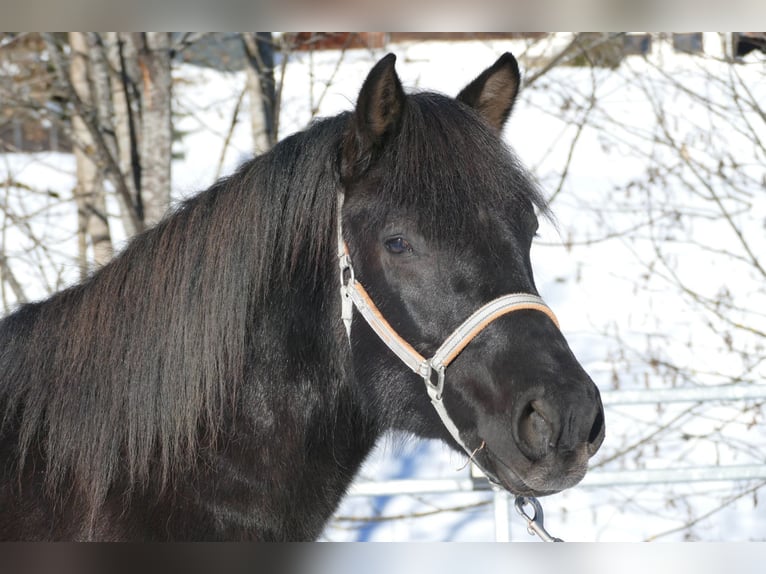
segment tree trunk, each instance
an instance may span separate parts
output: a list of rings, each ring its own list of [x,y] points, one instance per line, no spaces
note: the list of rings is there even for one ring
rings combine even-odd
[[[141,177],[140,196],[143,207],[144,222],[147,226],[158,222],[167,210],[170,202],[172,128],[171,119],[171,92],[170,37],[169,33],[148,32],[134,34],[137,50],[138,62],[142,85],[142,113],[140,146],[141,166]]]
[[[139,196],[141,174],[138,138],[136,125],[139,115],[138,100],[135,96],[135,80],[138,76],[135,64],[135,47],[129,34],[110,32],[103,35],[110,74],[110,87],[113,114],[112,119],[115,137],[116,161],[128,192],[127,196],[117,194],[120,205],[122,222],[127,236],[131,236],[140,231],[136,223],[144,221]]]
[[[112,256],[113,251],[105,203],[103,179],[103,171],[94,161],[96,154],[94,141],[83,118],[77,113],[73,118],[72,125],[75,148],[77,183],[74,193],[78,211],[79,263],[81,277],[85,277],[89,270],[87,251],[88,238],[93,248],[93,262],[98,266],[107,262]],[[70,69],[70,76],[73,89],[88,112],[94,112],[94,91],[91,86],[89,71],[89,50],[88,39],[85,33],[71,32],[69,37],[72,54]]]
[[[98,34],[91,33],[88,35],[92,92],[91,97],[96,110],[98,121],[104,134],[107,148],[112,157],[116,157],[117,151],[112,118],[111,92],[106,57],[103,45]],[[104,178],[101,174],[101,185],[93,197],[88,223],[88,232],[93,248],[93,258],[95,266],[101,266],[110,260],[113,255],[113,248],[106,204],[106,196],[103,184]],[[102,175],[105,170],[100,169]]]
[[[270,32],[260,32],[256,33],[243,33],[243,41],[248,64],[246,67],[254,151],[258,154],[269,150],[276,142],[277,136],[275,127],[274,116],[276,101],[274,75],[273,40]]]

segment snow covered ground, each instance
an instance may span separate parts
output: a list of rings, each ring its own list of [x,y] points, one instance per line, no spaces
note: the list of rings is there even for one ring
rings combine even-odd
[[[764,279],[753,262],[766,253],[766,122],[729,88],[747,89],[753,102],[766,101],[763,55],[752,55],[735,67],[718,60],[675,54],[667,42],[656,42],[650,59],[629,58],[616,70],[557,66],[522,92],[506,131],[508,141],[551,197],[557,225],[544,221],[532,252],[538,289],[556,312],[575,354],[603,391],[732,384],[766,384],[764,349],[766,327]],[[582,486],[543,500],[548,530],[567,541],[638,541],[658,536],[663,540],[746,540],[766,538],[766,513],[758,503],[760,480],[597,487]],[[592,464],[597,471],[766,464],[762,401],[607,407],[607,440]],[[223,144],[245,75],[182,66],[176,73],[177,130],[187,133],[174,150],[183,156],[173,166],[174,198],[179,199],[211,185],[223,152],[221,175],[230,172],[251,153],[245,110],[224,153]],[[494,540],[495,530],[492,492],[347,498],[325,533],[326,540]],[[72,193],[74,164],[69,155],[5,155],[0,167],[20,181],[52,192],[40,199],[31,222],[56,249],[18,267],[27,289],[39,297],[77,276],[55,252],[75,248],[70,213],[52,196]],[[357,51],[293,55],[286,69],[280,137],[305,126],[315,108],[321,117],[351,108],[365,74],[384,52]],[[506,50],[520,55],[522,70],[556,47],[548,45],[530,49],[524,41],[504,42],[428,42],[391,45],[404,86],[454,94]],[[435,442],[391,435],[381,442],[359,480],[410,478],[467,478],[464,457]],[[12,256],[32,248],[10,232],[4,241]],[[512,540],[532,540],[515,514],[511,528]],[[670,139],[679,144],[672,149],[661,142]],[[717,37],[706,36],[708,50]],[[692,528],[672,532],[690,521]]]

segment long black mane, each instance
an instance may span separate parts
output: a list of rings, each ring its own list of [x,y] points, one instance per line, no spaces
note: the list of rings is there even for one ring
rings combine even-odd
[[[3,430],[19,425],[21,464],[32,449],[41,449],[46,454],[49,486],[56,487],[71,471],[77,485],[87,485],[93,503],[99,503],[123,463],[133,482],[148,479],[151,462],[159,460],[162,476],[168,478],[178,464],[192,460],[201,439],[211,442],[236,402],[237,385],[244,379],[253,332],[265,305],[283,303],[274,294],[302,282],[310,289],[326,263],[337,192],[336,157],[345,117],[340,117],[316,123],[311,129],[284,140],[269,153],[245,164],[235,173],[182,204],[155,227],[133,239],[124,252],[86,281],[39,303],[27,305],[0,323],[0,405],[4,406]]]
[[[328,293],[336,294],[336,263],[334,259],[336,200],[341,186],[340,155],[350,113],[315,123],[182,204],[155,227],[134,238],[120,255],[85,281],[42,302],[26,305],[0,323],[0,404],[3,435],[19,434],[18,471],[40,453],[47,469],[47,488],[61,497],[69,488],[79,491],[92,508],[97,508],[117,481],[128,492],[154,480],[170,485],[178,473],[193,471],[201,453],[229,436],[245,398],[258,400],[259,394],[244,385],[272,385],[272,381],[249,381],[255,365],[264,362],[299,362],[325,339],[330,339],[336,378],[325,383],[331,398],[351,375],[344,371],[345,336],[339,318],[329,315],[334,304]],[[473,110],[435,93],[409,95],[398,134],[377,160],[389,176],[380,183],[380,212],[397,205],[416,206],[425,235],[470,234],[479,223],[471,218],[472,206],[492,206],[507,201],[510,193],[541,208],[545,206],[534,186]],[[321,313],[323,322],[300,318]],[[413,194],[412,189],[429,190],[432,196]]]

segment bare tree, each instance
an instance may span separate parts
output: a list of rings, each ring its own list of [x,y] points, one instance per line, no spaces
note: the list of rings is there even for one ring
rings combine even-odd
[[[72,118],[72,139],[75,143],[75,153],[77,169],[77,186],[73,193],[78,207],[79,260],[81,279],[88,275],[87,241],[90,240],[93,248],[93,262],[98,266],[103,265],[111,258],[113,252],[105,201],[103,172],[98,167],[92,157],[95,144],[84,120],[78,113]],[[90,48],[87,34],[79,32],[70,32],[69,37],[71,52],[70,74],[72,89],[82,103],[83,108],[91,109],[95,107],[99,125],[103,126],[110,116],[103,103],[108,94],[98,92],[99,87],[102,91],[107,86],[101,81],[99,86],[94,80],[99,67],[103,67],[103,61],[91,57],[99,52]]]
[[[143,225],[152,225],[160,220],[170,204],[170,173],[172,137],[171,112],[171,92],[172,82],[170,60],[170,33],[148,32],[132,34],[136,51],[141,83],[141,177],[140,197],[143,208]]]
[[[121,223],[128,237],[161,219],[170,202],[170,169],[172,140],[171,113],[172,78],[171,73],[172,48],[169,34],[72,33],[68,34],[3,34],[0,40],[5,48],[0,59],[0,99],[3,103],[0,127],[10,126],[11,139],[3,138],[9,151],[17,151],[10,142],[24,142],[31,125],[47,126],[53,148],[70,147],[76,159],[76,176],[72,191],[78,222],[72,231],[77,237],[76,267],[83,278],[93,266],[103,265],[112,255],[113,225]],[[17,301],[22,301],[19,263],[40,276],[48,289],[55,289],[72,280],[66,278],[71,265],[63,260],[66,250],[58,251],[63,239],[53,240],[47,247],[45,237],[53,233],[57,227],[38,229],[40,207],[35,197],[44,198],[49,210],[61,210],[68,199],[57,192],[33,188],[16,180],[9,169],[5,184],[6,200],[2,207],[4,217],[3,280]],[[32,251],[20,248],[22,240],[41,247],[40,253],[47,263]],[[106,198],[113,193],[118,202],[112,203]],[[50,269],[58,269],[55,279],[50,274]]]
[[[100,105],[90,105],[78,95],[67,74],[69,64],[61,47],[51,35],[45,35],[61,87],[71,103],[75,114],[82,119],[93,140],[93,157],[97,158],[100,168],[121,197],[121,205],[129,222],[129,231],[141,231],[146,225],[158,221],[170,204],[170,169],[172,138],[171,113],[171,52],[170,39],[168,33],[138,33],[129,35],[91,35],[92,50],[88,56],[96,55],[96,68],[101,67],[100,86],[111,88],[108,101],[103,97]],[[112,80],[107,83],[102,70],[106,62],[119,68],[111,68]],[[114,110],[114,123],[109,114],[99,115],[99,111]]]
[[[546,81],[534,86],[528,101],[537,100],[564,130],[559,154],[567,160],[541,176],[555,189],[554,206],[560,217],[562,239],[572,259],[579,262],[571,273],[561,272],[560,281],[595,285],[613,257],[621,260],[616,285],[623,284],[625,305],[610,306],[611,318],[601,317],[605,301],[593,308],[590,338],[599,333],[603,354],[594,358],[596,376],[611,378],[612,389],[764,384],[766,331],[763,294],[766,211],[764,207],[766,119],[763,106],[765,77],[762,61],[742,62],[723,53],[682,54],[673,51],[670,36],[652,35],[653,57],[627,57],[612,71],[587,58],[581,75],[590,74],[591,82]],[[764,414],[761,400],[727,404],[716,402],[648,407],[642,411],[615,409],[610,421],[613,431],[594,466],[612,469],[698,465],[761,464]],[[762,482],[735,482],[701,498],[699,489],[668,486],[656,512],[677,525],[646,537],[681,536],[692,539],[729,507],[759,491]],[[597,141],[604,177],[587,179],[599,187],[578,185],[569,167],[589,160]],[[613,503],[624,511],[638,504],[651,505],[639,495],[629,498],[619,492]],[[624,173],[613,173],[608,166],[618,161]],[[558,241],[541,241],[537,245],[554,248]],[[619,88],[620,102],[609,98]]]
[[[278,105],[274,74],[274,47],[272,34],[268,32],[242,33],[246,57],[246,68],[250,108],[251,128],[253,136],[253,148],[256,154],[269,150],[276,142],[277,135],[275,118]]]
[[[103,35],[102,40],[106,57],[110,89],[114,130],[114,155],[123,180],[125,193],[117,194],[121,209],[121,220],[128,236],[135,234],[143,225],[143,205],[140,194],[141,184],[141,159],[139,147],[140,115],[140,97],[136,79],[140,77],[137,64],[136,50],[130,34],[110,32]]]

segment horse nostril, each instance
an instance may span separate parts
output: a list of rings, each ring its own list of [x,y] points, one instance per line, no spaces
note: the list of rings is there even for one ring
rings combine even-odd
[[[599,409],[591,428],[588,437],[589,449],[590,455],[595,454],[604,438],[604,414],[602,409]]]
[[[531,460],[536,461],[542,459],[554,446],[554,439],[552,426],[543,413],[542,405],[539,401],[533,400],[525,406],[521,413],[518,427],[519,447],[525,456]]]

